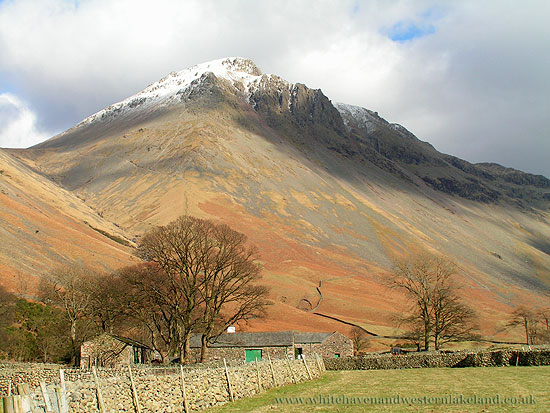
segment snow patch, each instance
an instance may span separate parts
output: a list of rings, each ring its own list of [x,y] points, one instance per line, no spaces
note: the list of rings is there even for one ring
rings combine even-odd
[[[401,137],[409,139],[417,139],[413,134],[400,124],[394,123],[390,123],[378,115],[378,113],[362,107],[341,103],[335,103],[334,105],[341,115],[347,128],[354,126],[366,129],[367,133],[373,133],[382,124],[388,126],[397,132]]]
[[[356,122],[358,126],[366,129],[368,133],[372,132],[381,121],[386,122],[381,118],[379,117],[377,112],[374,112],[365,108],[353,105],[341,103],[334,103],[334,105],[341,115],[345,125],[349,128],[351,126],[350,121],[352,120]]]
[[[212,73],[217,77],[230,81],[236,89],[243,92],[248,102],[253,93],[257,90],[262,79],[271,79],[273,75],[263,75],[259,68],[249,59],[238,57],[229,57],[208,62],[191,67],[178,72],[172,72],[162,79],[150,85],[140,92],[124,100],[109,106],[80,122],[76,127],[87,125],[100,120],[109,120],[119,115],[137,110],[151,110],[176,104],[181,102],[181,95],[200,85],[200,79],[208,73]]]

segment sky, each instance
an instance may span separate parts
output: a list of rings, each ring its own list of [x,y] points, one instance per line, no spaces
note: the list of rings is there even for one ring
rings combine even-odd
[[[290,81],[321,89],[332,101],[354,104],[376,111],[387,120],[403,125],[420,139],[431,143],[439,150],[473,162],[493,162],[550,177],[550,46],[550,1],[466,0],[457,1],[265,0],[0,0],[0,147],[28,147],[71,127],[96,111],[132,95],[171,72],[204,62],[228,56],[250,57],[265,73],[274,73]]]

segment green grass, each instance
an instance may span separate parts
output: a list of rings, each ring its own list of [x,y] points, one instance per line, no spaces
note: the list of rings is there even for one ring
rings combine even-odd
[[[275,410],[284,412],[323,411],[361,412],[365,411],[408,412],[550,412],[550,367],[499,367],[454,369],[450,368],[354,371],[328,371],[318,380],[272,389],[254,397],[243,399],[212,409],[213,412],[231,412],[235,411],[264,412]],[[502,397],[534,396],[535,404],[529,405],[487,405],[483,404],[443,405],[397,404],[389,405],[348,405],[336,404],[332,405],[322,404],[285,405],[276,403],[275,398],[305,398],[332,395],[336,396],[379,398],[400,396],[405,397],[445,397],[450,394],[458,396],[494,397],[498,394]]]

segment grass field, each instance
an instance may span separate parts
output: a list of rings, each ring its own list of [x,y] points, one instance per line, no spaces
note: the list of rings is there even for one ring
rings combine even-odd
[[[285,412],[324,411],[360,412],[367,411],[404,412],[550,412],[550,367],[502,367],[454,369],[448,368],[430,369],[348,371],[328,371],[318,380],[273,389],[254,397],[241,400],[210,410],[217,413],[237,411],[264,412],[276,410]],[[450,397],[458,398],[463,394],[463,399],[469,397],[495,398],[499,394],[502,401],[505,397],[514,398],[524,397],[528,402],[534,399],[534,404],[468,404],[454,405],[436,404],[434,399],[431,404],[424,404],[424,397],[441,398]],[[346,396],[350,402],[361,398],[364,404],[358,405],[328,404],[330,397]],[[392,398],[393,404],[372,404],[372,398]],[[423,401],[394,403],[398,395],[401,399],[416,397]],[[277,402],[276,399],[289,400],[294,404]],[[310,398],[322,396],[323,400],[317,399],[313,405]],[[305,404],[296,404],[296,398],[302,398]]]

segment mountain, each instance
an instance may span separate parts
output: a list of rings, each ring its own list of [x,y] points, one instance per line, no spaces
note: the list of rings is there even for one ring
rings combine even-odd
[[[339,329],[348,327],[314,312],[362,325],[378,333],[393,333],[391,315],[406,310],[401,297],[384,287],[383,278],[391,266],[391,257],[426,249],[450,255],[460,263],[464,298],[477,307],[485,336],[502,337],[503,320],[516,302],[540,303],[550,284],[550,180],[492,164],[473,164],[440,152],[402,127],[385,121],[376,112],[345,104],[334,104],[320,91],[286,81],[275,75],[263,74],[250,59],[226,58],[172,73],[138,93],[95,114],[65,132],[41,144],[25,150],[7,150],[5,155],[28,175],[39,178],[67,196],[75,198],[110,227],[103,231],[134,242],[150,227],[166,223],[185,213],[223,222],[244,233],[259,247],[264,269],[264,282],[271,287],[274,304],[267,321],[251,323],[251,329]],[[90,260],[89,254],[58,248],[64,260]],[[113,269],[120,260],[115,252],[103,265]],[[11,263],[11,270],[31,274],[20,261]],[[55,209],[70,214],[60,197]],[[29,255],[39,260],[42,253],[37,249]],[[28,240],[22,238],[15,241],[26,247]],[[132,247],[119,246],[125,252]],[[7,229],[7,219],[0,226]]]
[[[101,217],[74,194],[59,187],[47,178],[36,173],[4,151],[0,149],[0,230],[2,242],[0,244],[0,283],[6,287],[24,295],[28,295],[35,291],[40,275],[68,261],[81,261],[93,267],[101,269],[108,269],[133,262],[131,244],[124,236],[121,230]]]

